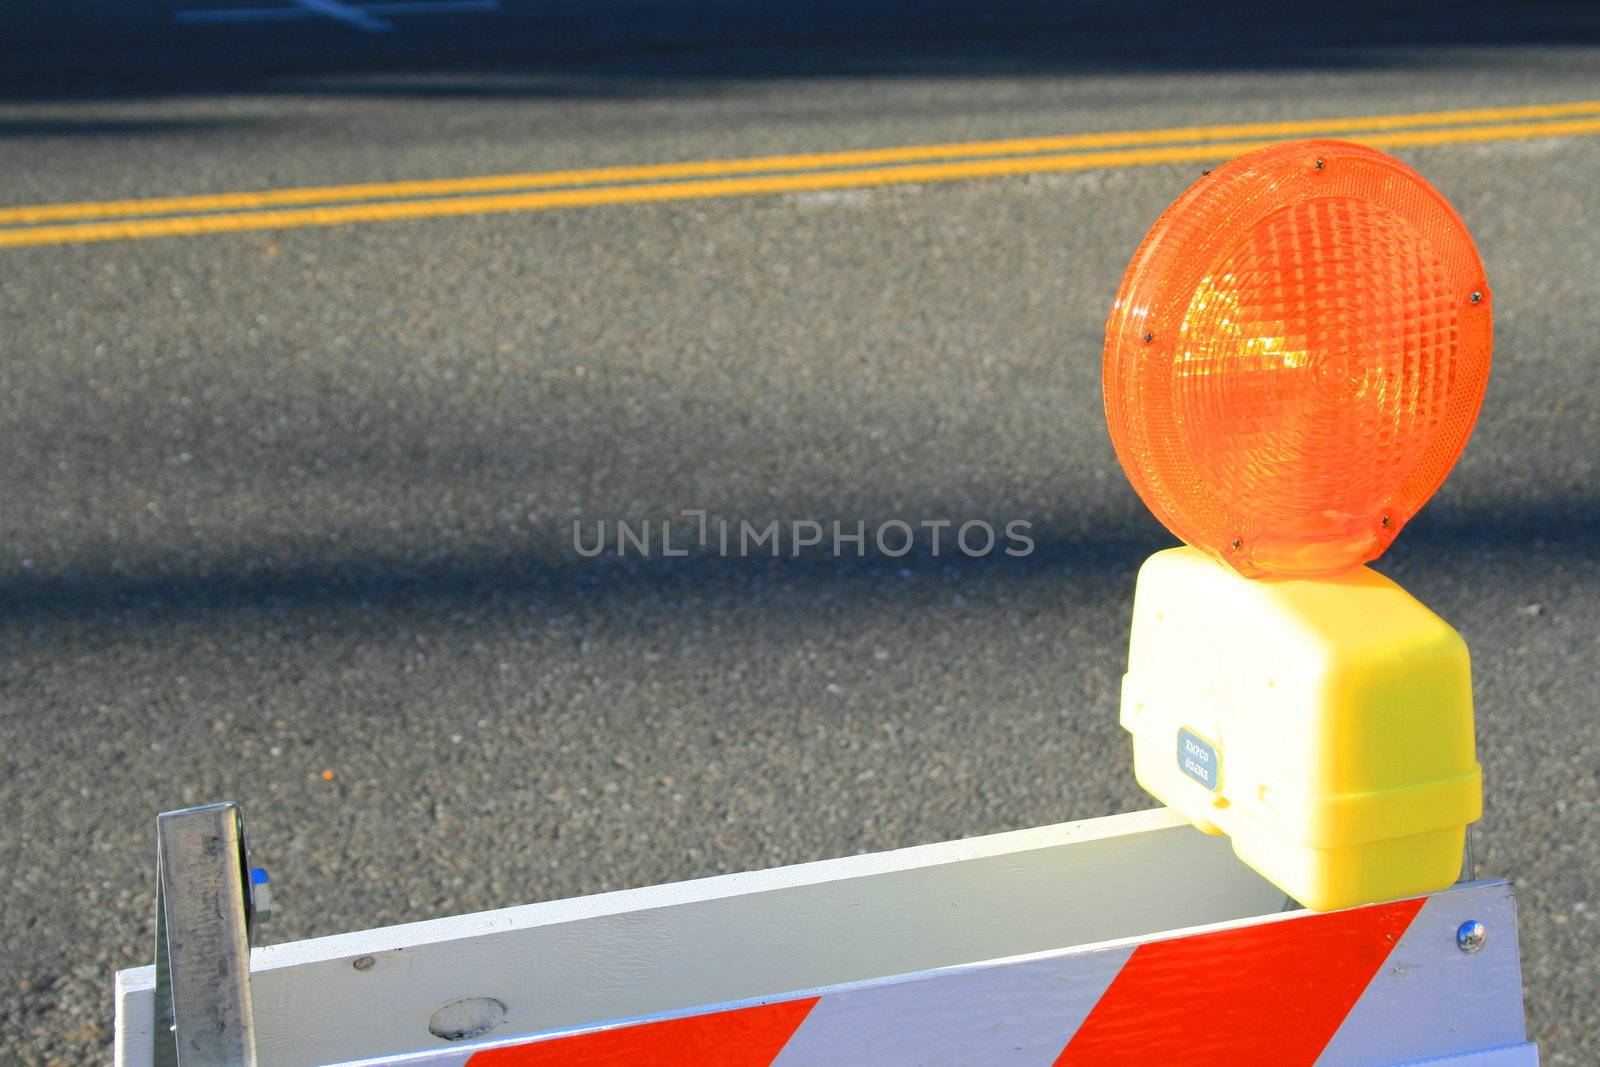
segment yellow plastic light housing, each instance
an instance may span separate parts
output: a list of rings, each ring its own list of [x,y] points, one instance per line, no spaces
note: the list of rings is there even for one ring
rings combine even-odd
[[[1191,547],[1159,552],[1144,564],[1137,583],[1128,672],[1124,680],[1121,721],[1133,735],[1136,778],[1146,790],[1208,832],[1229,834],[1238,856],[1307,907],[1329,909],[1433,891],[1454,882],[1462,864],[1465,827],[1481,814],[1480,768],[1475,759],[1470,670],[1467,646],[1453,629],[1396,584],[1363,566],[1331,579],[1256,582],[1227,571]]]

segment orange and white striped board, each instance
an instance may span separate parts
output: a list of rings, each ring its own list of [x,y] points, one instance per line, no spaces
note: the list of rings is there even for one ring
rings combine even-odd
[[[1114,1065],[1269,1067],[1369,1067],[1437,1063],[1442,1067],[1536,1067],[1538,1053],[1525,1037],[1513,897],[1505,882],[1468,883],[1432,895],[1336,912],[1282,911],[1283,896],[1237,862],[1224,839],[1206,837],[1161,811],[463,917],[258,950],[252,966],[260,1064],[418,1067],[932,1065],[1003,1067]],[[119,981],[118,1063],[141,1067],[142,986],[136,971]],[[464,1004],[490,1007],[477,1027],[440,1037],[427,1026]],[[1468,924],[1481,924],[1482,940],[1460,936]]]
[[[997,1067],[1085,1067],[1119,1065],[1270,1067],[1365,1067],[1445,1061],[1452,1067],[1535,1067],[1538,1053],[1524,1039],[1516,947],[1511,937],[1497,938],[1469,957],[1456,943],[1459,924],[1474,919],[1509,932],[1515,919],[1507,885],[1484,883],[1436,895],[1332,913],[1291,913],[1252,923],[1088,950],[1056,952],[685,1013],[418,1056],[365,1061],[438,1067],[713,1067],[811,1067],[815,1065],[993,1065]]]

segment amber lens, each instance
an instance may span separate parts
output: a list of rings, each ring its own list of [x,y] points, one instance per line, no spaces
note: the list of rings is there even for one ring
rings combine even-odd
[[[1142,499],[1173,533],[1251,577],[1327,575],[1373,560],[1444,481],[1469,437],[1487,384],[1491,350],[1490,298],[1481,261],[1463,224],[1444,199],[1413,170],[1380,152],[1340,141],[1305,141],[1273,146],[1244,156],[1202,178],[1161,216],[1131,260],[1108,321],[1103,375],[1108,424],[1121,463]]]

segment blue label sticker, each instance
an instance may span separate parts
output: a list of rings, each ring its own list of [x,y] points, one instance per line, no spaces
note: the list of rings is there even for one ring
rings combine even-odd
[[[1180,728],[1177,737],[1177,758],[1180,769],[1187,775],[1213,792],[1220,788],[1220,754],[1213,744],[1186,728]]]

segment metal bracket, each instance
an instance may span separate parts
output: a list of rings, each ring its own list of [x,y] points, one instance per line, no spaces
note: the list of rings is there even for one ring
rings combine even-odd
[[[157,921],[155,967],[155,1064],[159,1067],[255,1067],[256,1061],[249,969],[251,936],[270,907],[264,872],[250,869],[241,810],[236,803],[226,802],[161,813],[157,820]]]

